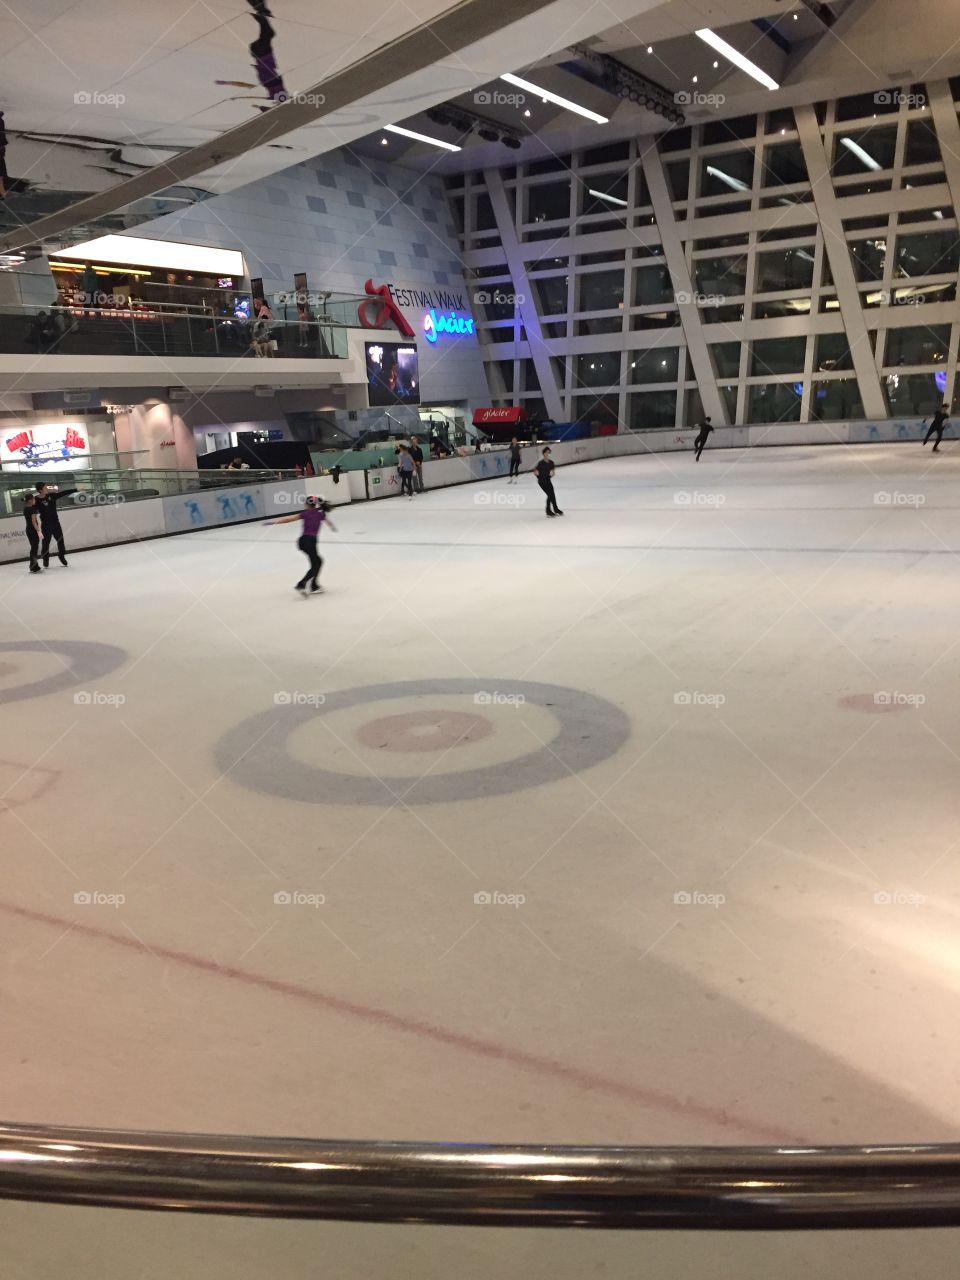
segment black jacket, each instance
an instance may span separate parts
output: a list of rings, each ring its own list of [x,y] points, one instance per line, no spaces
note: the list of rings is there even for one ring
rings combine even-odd
[[[37,499],[36,507],[42,529],[55,528],[59,525],[59,516],[57,508],[58,499],[67,497],[77,492],[76,487],[51,493]]]

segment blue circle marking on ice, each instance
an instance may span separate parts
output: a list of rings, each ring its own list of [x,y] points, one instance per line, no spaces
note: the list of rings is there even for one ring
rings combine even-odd
[[[589,769],[615,754],[630,739],[631,722],[622,709],[611,702],[578,689],[536,682],[456,678],[379,684],[330,693],[320,705],[295,704],[276,706],[247,718],[223,735],[214,752],[217,766],[241,786],[259,793],[312,804],[388,805],[401,799],[409,805],[463,801],[510,793],[558,781]],[[494,689],[498,696],[521,695],[525,701],[550,711],[561,724],[553,739],[527,754],[490,765],[453,772],[380,777],[337,772],[295,759],[286,748],[291,734],[315,718],[356,706],[404,698],[414,699],[420,707],[431,697],[488,695]]]
[[[0,689],[0,704],[56,693],[72,687],[99,679],[121,666],[127,659],[127,653],[119,647],[96,642],[51,640],[0,642],[0,654],[23,652],[55,655],[63,661],[63,668],[48,677],[25,684]]]

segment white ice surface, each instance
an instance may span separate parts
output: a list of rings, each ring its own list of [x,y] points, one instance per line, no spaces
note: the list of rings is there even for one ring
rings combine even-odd
[[[34,580],[21,564],[0,569],[2,642],[86,640],[122,647],[128,659],[90,691],[125,702],[76,705],[73,689],[1,705],[0,806],[3,1034],[0,1038],[0,1118],[50,1123],[370,1138],[651,1143],[956,1141],[960,711],[960,455],[905,445],[761,450],[610,460],[557,471],[563,519],[545,520],[533,481],[487,483],[337,510],[338,535],[324,534],[326,595],[303,601],[291,589],[304,564],[292,527],[245,526],[81,554]],[[388,682],[456,678],[543,682],[583,690],[620,708],[631,720],[628,743],[585,773],[506,795],[413,806],[301,803],[252,791],[215,763],[217,741],[286,692],[326,693]],[[471,771],[539,749],[557,729],[549,708],[479,707],[465,695],[364,705],[318,717],[290,738],[296,760],[352,776]],[[440,709],[486,714],[494,733],[445,752],[396,752],[360,745],[356,730],[380,716]],[[0,692],[63,670],[55,652],[0,652]],[[324,894],[323,907],[274,905],[276,890]],[[525,895],[522,907],[474,905],[478,890]],[[75,892],[124,894],[123,906],[74,904]],[[674,903],[678,891],[725,896],[721,906]],[[723,696],[723,705],[677,705],[678,692]],[[876,693],[896,694],[894,711],[873,707]],[[878,904],[877,892],[921,899]]]

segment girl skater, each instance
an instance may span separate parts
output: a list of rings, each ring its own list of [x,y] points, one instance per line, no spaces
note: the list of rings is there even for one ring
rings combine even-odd
[[[295,589],[303,595],[307,595],[307,584],[310,583],[310,594],[322,592],[323,588],[319,585],[317,580],[323,561],[317,550],[318,537],[321,525],[325,522],[336,533],[336,527],[329,518],[330,504],[311,496],[306,499],[305,509],[300,512],[265,523],[269,526],[294,522],[302,520],[303,524],[301,536],[298,540],[298,546],[308,558],[309,568],[303,577],[296,585]]]
[[[28,492],[23,499],[23,513],[25,520],[25,532],[30,546],[29,567],[30,573],[41,573],[38,556],[40,545],[40,528],[36,493]]]
[[[509,448],[509,476],[508,483],[514,483],[519,482],[519,476],[521,460],[521,449],[516,436],[511,441]]]
[[[561,516],[565,513],[558,508],[552,481],[552,477],[555,467],[549,447],[545,447],[542,452],[542,458],[535,469],[539,486],[546,495],[546,513],[547,517]]]

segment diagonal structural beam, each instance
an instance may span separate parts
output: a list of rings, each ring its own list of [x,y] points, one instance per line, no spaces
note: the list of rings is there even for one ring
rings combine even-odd
[[[381,47],[312,88],[201,145],[188,150],[136,176],[11,232],[0,243],[0,252],[24,248],[65,231],[78,224],[97,219],[176,184],[185,183],[247,151],[254,150],[298,128],[319,121],[395,83],[398,79],[429,68],[441,57],[454,54],[520,20],[550,6],[555,0],[465,0],[432,20]]]

